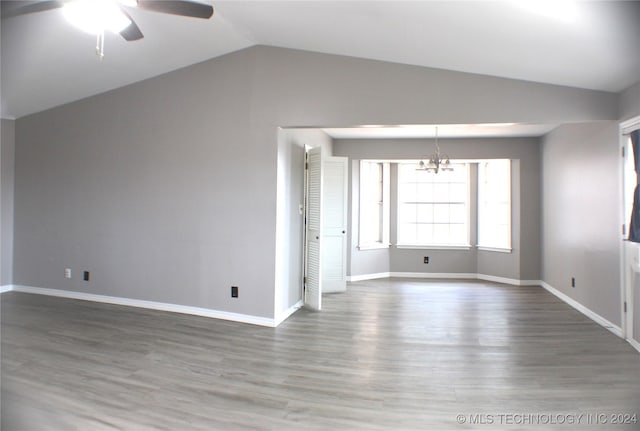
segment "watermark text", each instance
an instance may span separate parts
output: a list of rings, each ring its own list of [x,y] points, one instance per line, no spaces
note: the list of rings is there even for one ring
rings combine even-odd
[[[458,414],[455,421],[459,424],[482,425],[606,425],[623,425],[638,424],[640,421],[638,413],[611,413],[586,412],[582,413],[476,413]]]

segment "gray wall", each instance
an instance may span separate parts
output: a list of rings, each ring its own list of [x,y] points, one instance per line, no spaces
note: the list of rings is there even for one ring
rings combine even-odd
[[[512,190],[512,253],[508,254],[475,250],[418,250],[412,249],[358,250],[357,245],[357,216],[352,216],[349,230],[352,234],[351,245],[350,275],[355,276],[383,272],[477,273],[514,279],[538,280],[540,273],[540,157],[539,140],[535,138],[514,138],[510,139],[441,139],[441,146],[451,158],[463,159],[506,158],[513,159]],[[404,139],[400,140],[376,139],[344,140],[334,140],[334,155],[349,157],[352,161],[352,171],[350,187],[354,195],[351,206],[353,215],[358,213],[358,160],[363,159],[417,159],[433,146],[433,140]],[[471,220],[476,220],[476,177],[474,168],[472,184]],[[395,238],[396,226],[392,203],[391,238],[393,244]],[[476,243],[476,224],[471,224],[471,243]],[[392,174],[391,199],[393,204],[396,188]],[[430,258],[430,263],[425,265],[422,258],[427,254]],[[526,235],[528,242],[521,242],[521,235]]]
[[[62,289],[201,307],[265,317],[274,317],[274,283],[276,168],[276,129],[268,144],[254,137],[250,126],[252,51],[243,51],[91,98],[16,120],[16,167],[15,284]],[[69,281],[62,276],[64,267],[72,268],[75,276]],[[230,298],[230,285],[239,286],[239,299]],[[83,282],[80,275],[82,270],[91,270],[91,282]]]
[[[550,285],[615,324],[620,326],[620,227],[621,191],[619,186],[620,164],[620,153],[617,122],[602,122],[560,126],[542,140],[542,194],[543,198],[542,225],[542,279]],[[570,277],[576,277],[576,288],[571,288]]]
[[[363,124],[426,124],[516,122],[560,122],[610,119],[616,121],[618,113],[618,98],[616,94],[520,81],[456,72],[346,57],[270,47],[249,48],[256,56],[254,76],[256,80],[253,91],[256,100],[254,125],[315,126],[347,126]],[[269,128],[259,132],[273,134],[273,130]]]
[[[275,259],[277,244],[288,241],[286,231],[275,228],[286,223],[286,212],[276,210],[291,196],[278,188],[278,153],[289,150],[278,146],[278,127],[377,124],[512,122],[562,122],[618,119],[618,97],[614,94],[270,47],[253,47],[130,86],[16,120],[16,176],[14,264],[14,283],[174,303],[267,317],[274,317],[276,274],[284,274],[286,263]],[[92,270],[92,282],[82,282],[77,276],[81,270]],[[240,286],[240,298],[230,299],[229,286]],[[74,269],[73,280],[63,279],[64,266]]]
[[[620,94],[620,98],[619,111],[620,109],[619,118],[622,120],[627,120],[636,116],[640,115],[640,81],[634,85],[630,87]]]
[[[15,152],[15,121],[2,119],[0,129],[0,177],[1,175],[0,203],[0,285],[8,285],[13,284],[13,238],[14,216],[14,174]]]

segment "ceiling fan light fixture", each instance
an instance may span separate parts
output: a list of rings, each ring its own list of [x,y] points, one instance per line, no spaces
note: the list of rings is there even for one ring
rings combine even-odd
[[[69,22],[81,30],[91,34],[98,35],[107,30],[118,33],[130,25],[131,21],[120,9],[115,1],[111,0],[75,0],[66,4],[63,8],[63,13]]]

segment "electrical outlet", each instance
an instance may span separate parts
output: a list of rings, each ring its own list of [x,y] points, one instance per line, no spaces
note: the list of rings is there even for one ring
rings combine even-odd
[[[238,287],[236,286],[231,286],[231,297],[233,298],[237,298],[238,296]]]
[[[84,271],[83,274],[83,280],[85,281],[89,281],[90,279],[90,272],[88,271]]]
[[[72,275],[71,270],[70,268],[65,268],[64,273],[64,277],[68,279],[71,279]]]
[[[571,280],[571,287],[574,288],[576,287],[576,282],[575,277],[572,277]]]
[[[424,256],[423,263],[425,264],[429,264],[429,258],[428,256]]]

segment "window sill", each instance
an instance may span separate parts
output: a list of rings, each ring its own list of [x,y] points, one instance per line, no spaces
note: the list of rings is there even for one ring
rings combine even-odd
[[[390,244],[374,244],[372,245],[359,245],[357,248],[362,251],[371,250],[384,249],[388,249],[390,246]]]
[[[429,250],[469,250],[473,247],[470,245],[396,245],[395,247],[398,249],[408,249]]]
[[[502,253],[512,253],[512,249],[510,248],[505,248],[489,247],[483,246],[477,245],[479,246],[476,246],[478,250],[483,251],[495,252]]]

